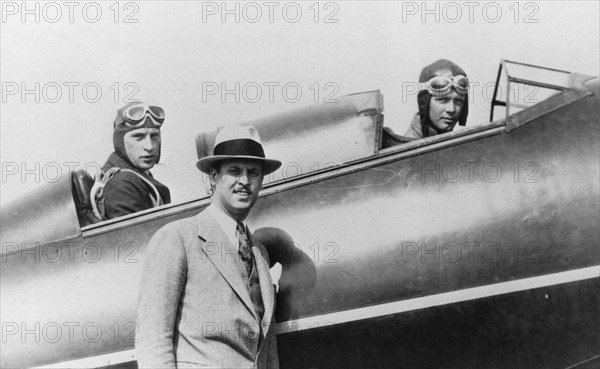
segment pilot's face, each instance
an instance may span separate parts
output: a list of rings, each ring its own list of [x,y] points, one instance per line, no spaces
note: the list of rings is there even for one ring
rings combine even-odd
[[[222,162],[219,170],[213,169],[210,176],[212,187],[213,185],[213,202],[233,218],[237,221],[243,221],[256,201],[258,197],[259,192],[262,188],[263,176],[262,163],[254,160],[227,160]]]
[[[430,100],[429,113],[429,117],[432,124],[439,130],[443,132],[451,132],[455,126],[462,111],[466,97],[467,96],[460,96],[453,88],[450,94],[442,97],[438,97],[432,96]],[[437,76],[452,77],[452,72],[446,68],[435,73]]]
[[[432,124],[439,130],[443,132],[447,132],[452,131],[456,124],[462,111],[465,102],[466,96],[461,96],[453,89],[448,95],[439,97],[433,96],[431,97],[429,107],[429,118]]]
[[[139,128],[125,133],[124,138],[124,146],[129,159],[133,165],[143,171],[150,170],[157,162],[159,154],[161,139],[160,129],[156,128]]]

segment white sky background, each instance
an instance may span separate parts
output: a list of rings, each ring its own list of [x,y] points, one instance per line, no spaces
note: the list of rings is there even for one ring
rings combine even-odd
[[[599,76],[599,1],[496,2],[486,7],[486,2],[455,2],[463,13],[457,16],[456,7],[439,2],[438,23],[433,12],[422,22],[422,2],[370,2],[364,1],[319,3],[319,22],[315,22],[314,2],[297,2],[302,11],[299,22],[293,23],[281,16],[286,2],[274,2],[273,22],[269,22],[268,9],[261,0],[262,18],[253,24],[242,16],[239,23],[231,13],[222,23],[220,15],[203,14],[203,2],[187,1],[152,1],[120,2],[118,22],[114,22],[114,1],[97,1],[103,13],[95,24],[85,20],[81,11],[88,2],[76,2],[71,24],[67,7],[56,1],[63,14],[55,24],[47,21],[56,18],[56,9],[40,1],[39,23],[31,13],[22,23],[21,2],[2,1],[2,17],[0,41],[2,100],[0,117],[2,177],[1,204],[13,201],[46,180],[68,174],[68,162],[76,162],[79,169],[88,162],[102,165],[112,150],[112,125],[116,112],[132,89],[123,86],[130,81],[138,88],[132,98],[155,103],[165,108],[167,118],[162,130],[162,165],[152,169],[156,178],[170,187],[174,203],[204,196],[204,187],[195,166],[196,154],[194,138],[200,132],[225,124],[241,122],[312,104],[315,96],[310,87],[319,82],[318,100],[322,101],[333,88],[325,90],[324,85],[332,81],[339,89],[334,96],[377,89],[383,92],[385,104],[385,124],[402,134],[417,108],[415,95],[402,95],[402,82],[415,83],[422,67],[441,57],[453,60],[465,69],[471,81],[479,83],[472,91],[469,125],[488,122],[490,88],[487,96],[482,86],[495,80],[500,57],[512,60]],[[241,94],[239,103],[233,95],[203,96],[202,85],[207,82],[226,83],[228,87],[255,82],[262,86],[262,98],[253,104]],[[302,88],[302,98],[296,103],[285,101],[281,87],[291,81]],[[96,103],[86,101],[94,98],[94,88],[84,97],[81,87],[87,83],[100,85],[102,95]],[[36,103],[34,94],[24,95],[21,88],[35,89],[35,82],[40,83],[40,101]],[[264,82],[277,82],[271,103]],[[123,18],[137,8],[135,23],[125,23]],[[325,16],[335,10],[334,23],[323,23]],[[60,85],[62,96],[55,103],[56,91],[52,83]],[[69,102],[69,82],[78,83]],[[114,83],[119,83],[119,96],[115,102]],[[20,88],[14,95],[7,90],[15,84]],[[95,18],[94,7],[88,7],[89,18]],[[427,2],[427,8],[435,11],[436,2]],[[221,2],[205,3],[204,7],[220,6]],[[290,19],[295,16],[294,8],[288,7]],[[35,9],[36,2],[28,2],[28,9]],[[247,7],[249,17],[254,17],[254,10]],[[228,2],[228,9],[234,9],[236,2]],[[471,21],[468,4],[474,7]],[[23,168],[31,171],[23,177]],[[240,10],[247,4],[239,1]]]

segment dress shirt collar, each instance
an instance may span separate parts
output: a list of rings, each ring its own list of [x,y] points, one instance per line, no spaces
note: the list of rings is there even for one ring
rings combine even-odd
[[[228,238],[230,242],[234,245],[237,252],[239,248],[239,240],[237,236],[237,222],[223,211],[221,208],[213,203],[211,203],[207,209],[224,232]],[[245,230],[247,228],[243,225]]]

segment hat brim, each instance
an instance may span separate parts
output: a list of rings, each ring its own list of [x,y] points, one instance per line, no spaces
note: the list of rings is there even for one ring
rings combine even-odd
[[[275,171],[282,166],[282,162],[281,161],[254,156],[234,155],[214,155],[202,158],[197,161],[196,165],[199,170],[207,174],[210,174],[211,170],[215,165],[217,163],[226,160],[236,160],[245,159],[258,161],[262,162],[263,166],[263,175],[267,175]]]

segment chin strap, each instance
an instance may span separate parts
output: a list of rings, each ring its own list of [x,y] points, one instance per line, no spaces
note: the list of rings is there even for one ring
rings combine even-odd
[[[105,213],[103,192],[106,185],[119,171],[129,172],[136,175],[140,178],[153,189],[154,194],[150,193],[150,197],[154,207],[156,207],[164,204],[159,192],[155,185],[150,182],[150,181],[140,174],[130,169],[114,167],[105,172],[101,172],[99,176],[96,180],[90,192],[90,198],[92,201],[92,206],[94,214],[101,219],[105,219],[104,214]]]

